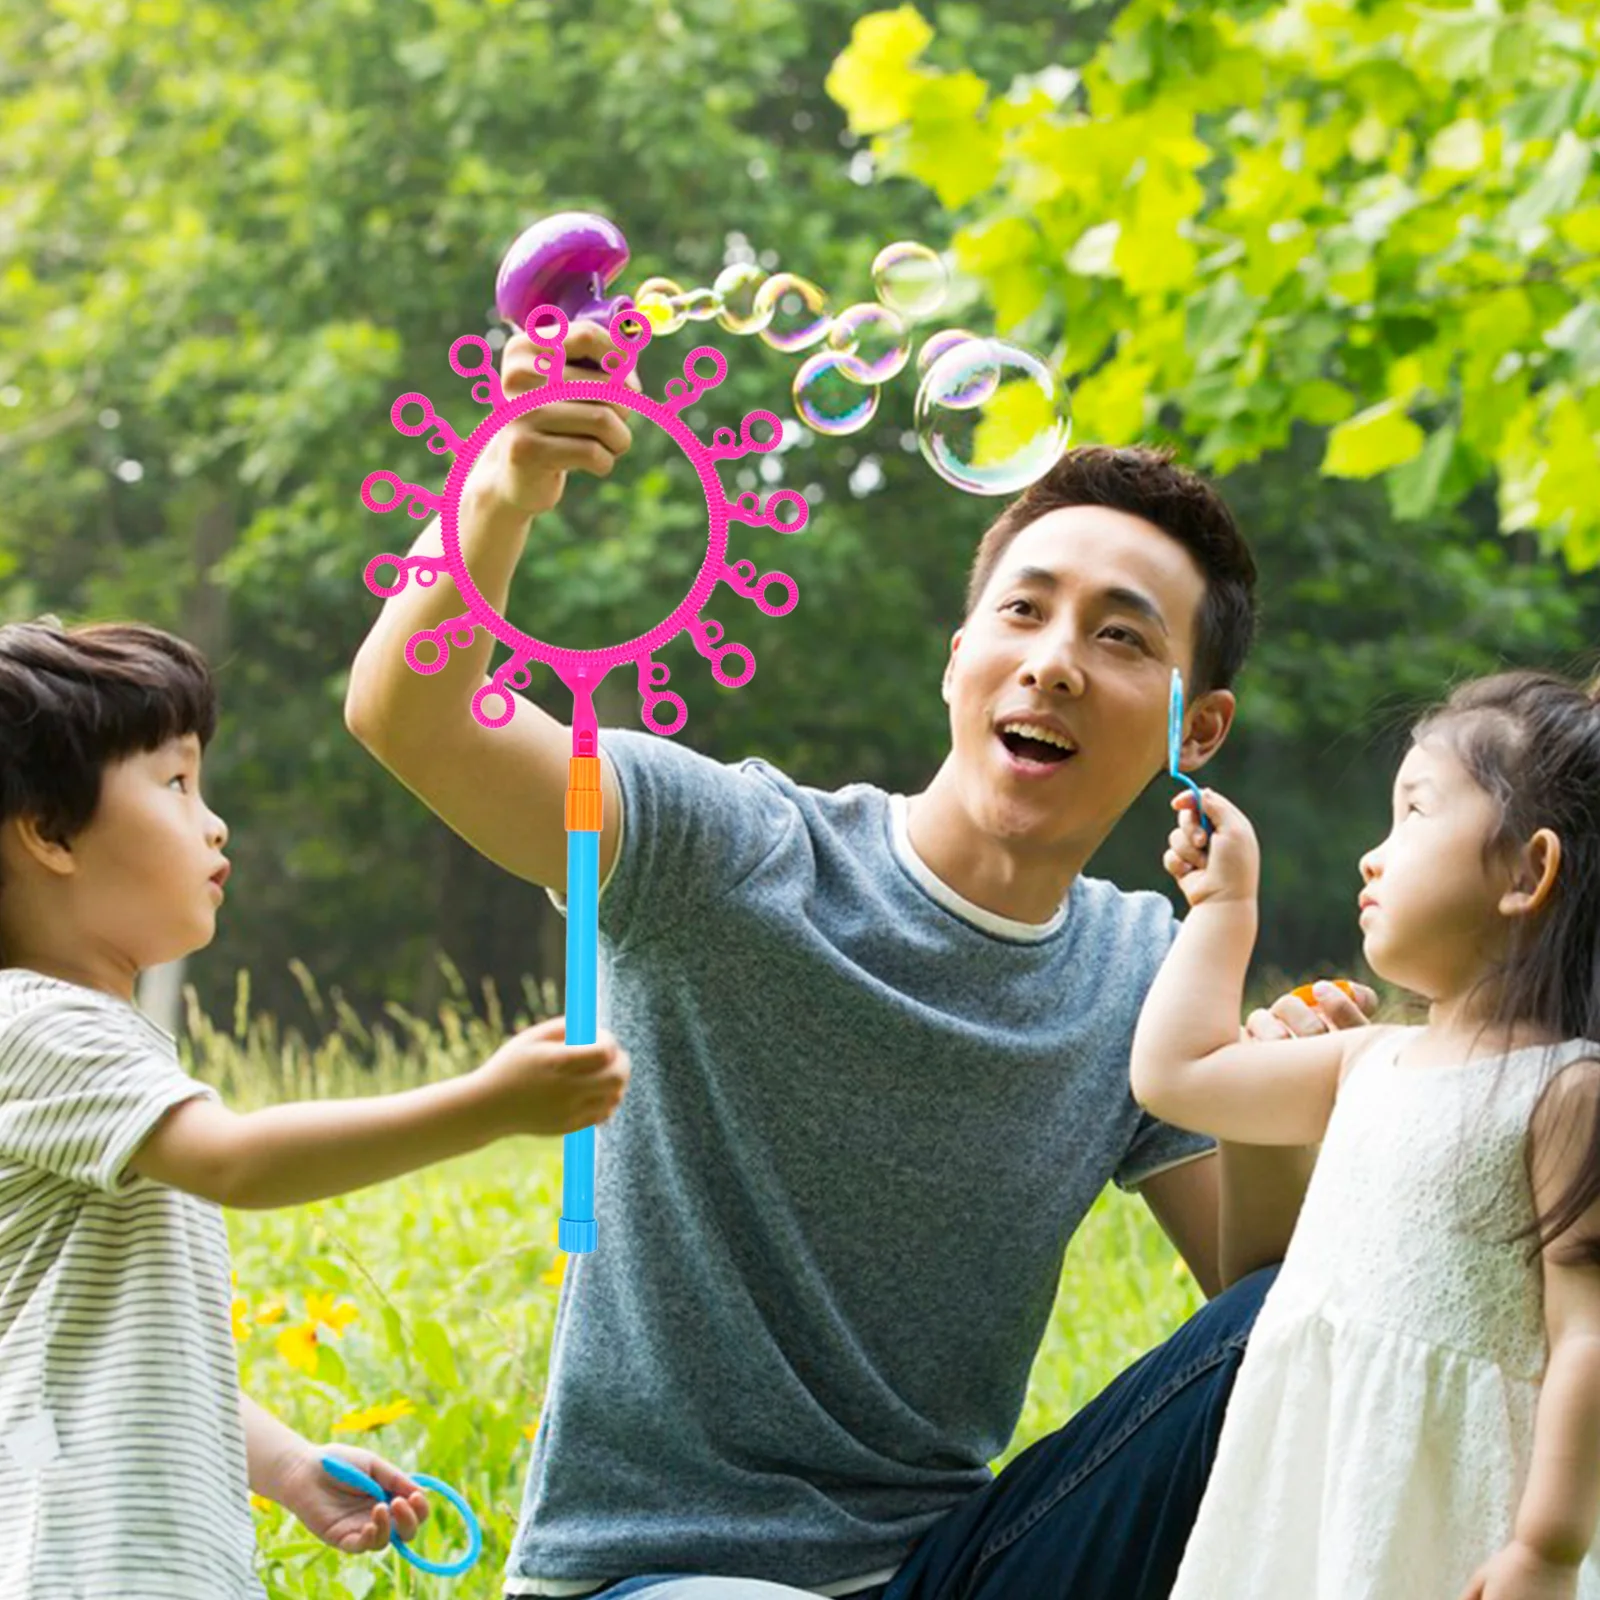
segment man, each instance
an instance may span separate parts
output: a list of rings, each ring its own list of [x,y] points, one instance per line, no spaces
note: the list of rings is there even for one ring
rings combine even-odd
[[[1141,1115],[1127,1091],[1128,1047],[1143,997],[1176,929],[1167,901],[1083,877],[1085,863],[1164,761],[1168,684],[1176,665],[1189,688],[1184,764],[1199,768],[1224,741],[1235,711],[1230,685],[1253,636],[1254,565],[1224,504],[1202,480],[1151,451],[1074,451],[985,534],[944,678],[952,747],[926,790],[905,800],[861,784],[822,794],[757,761],[727,767],[642,731],[606,733],[600,917],[611,1025],[636,1064],[629,1096],[606,1132],[597,1199],[604,1240],[570,1270],[553,1344],[547,1397],[506,1593],[713,1600],[822,1594],[873,1600],[1155,1600],[1175,1573],[1246,1336],[1304,1191],[1302,1154],[1224,1149]],[[501,730],[483,730],[467,711],[490,660],[485,640],[425,678],[405,667],[403,643],[458,604],[443,584],[390,598],[355,662],[345,716],[356,737],[474,847],[533,884],[563,886],[569,730],[526,702]],[[1140,1193],[1214,1301],[1073,1420],[992,1478],[986,1465],[1010,1440],[1070,1237],[1108,1178]],[[606,475],[630,442],[622,407],[565,402],[526,413],[487,447],[462,496],[461,547],[478,587],[501,611],[530,522],[558,502],[570,470]],[[1289,998],[1256,1032],[1357,1024],[1362,1012],[1339,996],[1315,1013]],[[519,335],[502,361],[508,395],[534,385],[533,346]],[[568,361],[599,359],[605,332],[580,322],[567,335]],[[439,553],[436,527],[414,549]]]

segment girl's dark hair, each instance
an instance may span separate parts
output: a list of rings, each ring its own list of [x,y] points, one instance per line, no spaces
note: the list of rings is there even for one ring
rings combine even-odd
[[[1491,858],[1522,848],[1539,829],[1550,829],[1560,841],[1559,868],[1549,901],[1536,915],[1514,920],[1507,956],[1483,982],[1489,1001],[1486,1031],[1532,1026],[1558,1040],[1600,1040],[1600,678],[1586,687],[1554,673],[1518,670],[1464,684],[1416,727],[1414,740],[1437,736],[1453,750],[1478,785],[1498,804],[1499,820],[1486,849]],[[1600,1115],[1583,1132],[1587,1142],[1579,1171],[1567,1187],[1517,1238],[1530,1240],[1535,1253],[1563,1235],[1600,1199]],[[1573,1258],[1600,1265],[1600,1237],[1575,1241]],[[1560,1087],[1560,1075],[1544,1089],[1541,1102]]]
[[[214,733],[217,713],[214,681],[205,660],[190,644],[157,629],[137,624],[97,624],[68,629],[46,621],[0,625],[0,822],[19,815],[33,817],[46,837],[65,843],[88,826],[98,806],[104,767],[129,756],[156,749],[169,740],[194,733],[205,747]]]
[[[1230,688],[1252,647],[1256,625],[1256,563],[1221,493],[1201,475],[1175,462],[1169,448],[1088,446],[1071,449],[1003,511],[981,538],[970,570],[965,613],[970,617],[1001,558],[1019,533],[1049,512],[1079,506],[1102,506],[1142,518],[1186,548],[1204,578],[1205,590],[1196,621],[1195,658],[1188,692],[1192,698],[1210,690]]]

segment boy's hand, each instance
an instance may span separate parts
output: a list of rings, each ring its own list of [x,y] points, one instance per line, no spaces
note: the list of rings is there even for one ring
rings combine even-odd
[[[565,1018],[556,1016],[512,1036],[475,1073],[493,1107],[496,1131],[547,1135],[564,1134],[607,1120],[620,1104],[631,1070],[629,1058],[609,1032],[601,1029],[594,1044],[571,1046],[565,1045]]]
[[[561,499],[568,471],[579,470],[608,477],[617,458],[629,449],[632,437],[626,408],[609,402],[568,400],[529,410],[499,430],[472,468],[467,488],[533,517],[547,511]],[[566,380],[601,381],[606,377],[600,365],[601,357],[615,348],[607,329],[590,319],[572,320],[564,343]],[[542,351],[523,331],[510,337],[502,354],[501,383],[507,398],[515,398],[547,383],[533,365]],[[628,378],[629,387],[639,389],[636,373]]]
[[[1253,901],[1259,885],[1259,847],[1252,826],[1242,812],[1211,789],[1203,790],[1205,813],[1214,830],[1208,837],[1196,814],[1194,797],[1187,789],[1173,798],[1173,809],[1179,813],[1178,823],[1169,836],[1169,846],[1162,863],[1178,884],[1192,908],[1208,903]]]
[[[392,1530],[409,1541],[429,1514],[426,1493],[399,1469],[372,1452],[343,1445],[331,1445],[298,1453],[286,1472],[278,1498],[313,1534],[334,1548],[349,1553],[378,1550],[388,1545]],[[322,1470],[318,1459],[322,1453],[333,1453],[376,1480],[391,1496],[387,1504],[337,1482]]]

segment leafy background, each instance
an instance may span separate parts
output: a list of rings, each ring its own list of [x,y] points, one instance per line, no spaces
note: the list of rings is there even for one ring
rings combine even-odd
[[[444,354],[458,333],[484,329],[500,252],[532,217],[573,206],[612,215],[635,248],[625,287],[656,271],[699,284],[742,253],[808,274],[840,304],[870,296],[869,263],[883,243],[912,236],[950,253],[967,286],[946,319],[1005,332],[1056,362],[1072,382],[1078,440],[1168,439],[1223,479],[1262,559],[1265,633],[1245,679],[1243,721],[1212,775],[1255,812],[1267,849],[1264,969],[1354,965],[1354,861],[1381,828],[1397,720],[1457,675],[1580,653],[1594,636],[1600,347],[1597,21],[1587,4],[1199,3],[945,5],[870,13],[829,0],[623,0],[590,15],[536,0],[215,4],[141,0],[0,0],[0,616],[142,617],[186,632],[218,663],[226,703],[208,786],[233,828],[237,878],[217,942],[189,970],[207,1008],[225,1007],[240,968],[266,1010],[309,1028],[294,959],[369,1017],[393,1000],[427,1010],[442,997],[441,953],[476,983],[558,975],[562,936],[542,896],[481,862],[356,747],[341,723],[347,665],[377,606],[359,578],[368,557],[408,536],[359,508],[355,487],[376,466],[422,476],[432,460],[388,427],[388,403],[407,388],[466,409]],[[722,608],[761,665],[746,691],[718,691],[682,640],[668,658],[692,705],[687,739],[722,757],[761,752],[818,785],[858,778],[914,790],[931,776],[947,737],[936,686],[972,546],[997,505],[950,490],[907,447],[913,388],[902,376],[867,433],[836,441],[801,434],[781,466],[817,503],[812,528],[782,552],[803,590],[790,618]],[[694,559],[695,499],[683,462],[644,450],[604,485],[578,484],[519,574],[511,611],[554,640],[600,643],[651,623]],[[729,414],[785,398],[795,359],[727,335]],[[1094,867],[1131,885],[1159,885],[1160,794],[1132,815]],[[683,342],[662,339],[644,374],[657,393]],[[619,693],[605,714],[631,724],[636,705]]]

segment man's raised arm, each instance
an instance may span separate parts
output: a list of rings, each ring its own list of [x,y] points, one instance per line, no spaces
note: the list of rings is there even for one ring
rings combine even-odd
[[[564,889],[566,873],[565,795],[571,746],[569,729],[519,695],[510,722],[497,730],[482,727],[471,714],[470,701],[487,679],[493,641],[480,628],[470,649],[450,651],[446,665],[434,675],[417,674],[404,661],[408,638],[460,614],[462,598],[447,578],[425,589],[413,581],[386,602],[353,663],[345,705],[346,726],[362,745],[475,849],[510,872],[538,884]],[[605,476],[632,441],[622,408],[594,401],[557,403],[526,413],[499,431],[476,463],[461,495],[459,530],[463,557],[482,596],[504,616],[510,584],[533,519],[559,502],[570,470]],[[509,398],[540,383],[531,365],[537,348],[521,333],[507,342],[501,380]],[[604,802],[599,868],[603,880],[614,859],[620,832],[620,795],[610,765],[602,763]],[[566,342],[568,367],[597,361],[612,345],[606,331],[590,321],[574,322]],[[410,554],[442,554],[440,523],[435,518],[412,546]]]

